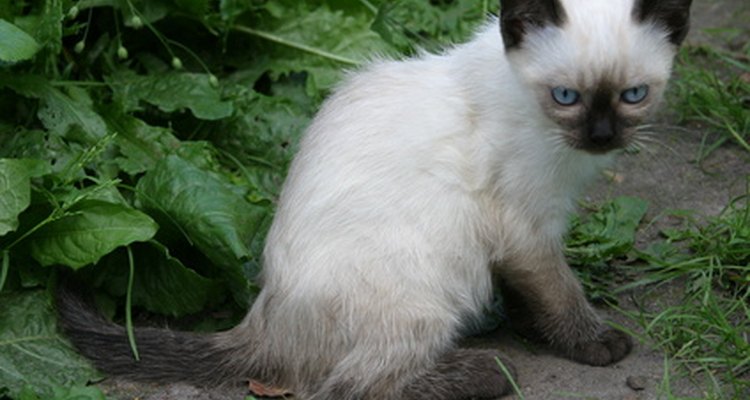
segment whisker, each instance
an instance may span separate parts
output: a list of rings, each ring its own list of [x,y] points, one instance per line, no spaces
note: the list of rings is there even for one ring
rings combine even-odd
[[[559,129],[554,129],[549,132],[553,133],[545,138],[553,146],[553,150],[557,151],[563,149],[567,144],[566,136],[566,131]]]

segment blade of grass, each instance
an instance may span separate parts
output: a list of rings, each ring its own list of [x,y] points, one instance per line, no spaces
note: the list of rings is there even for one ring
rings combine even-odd
[[[505,365],[499,358],[495,358],[495,360],[501,370],[510,383],[513,389],[514,393],[518,396],[520,400],[525,400],[524,396],[512,375],[508,369]]]

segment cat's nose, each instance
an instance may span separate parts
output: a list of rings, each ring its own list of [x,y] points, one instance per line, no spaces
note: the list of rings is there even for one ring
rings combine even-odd
[[[588,139],[594,146],[604,146],[610,144],[616,136],[616,129],[611,118],[600,118],[596,120],[589,126]]]

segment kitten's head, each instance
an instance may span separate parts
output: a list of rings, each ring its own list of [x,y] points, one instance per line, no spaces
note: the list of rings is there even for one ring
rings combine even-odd
[[[556,130],[570,147],[597,154],[628,146],[636,139],[639,126],[661,100],[671,69],[673,57],[688,31],[690,0],[501,0],[501,31],[508,59],[525,84],[531,89],[545,114],[558,126]]]

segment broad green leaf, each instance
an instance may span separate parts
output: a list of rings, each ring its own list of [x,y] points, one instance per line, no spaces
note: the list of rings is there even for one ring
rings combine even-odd
[[[39,44],[28,34],[14,25],[0,18],[0,38],[3,38],[0,42],[0,61],[12,63],[29,59],[33,57],[39,49]]]
[[[15,7],[8,1],[2,1],[4,2],[0,2],[0,18],[2,18],[7,19],[12,17],[15,13],[14,11]],[[0,395],[2,395],[2,391],[0,389]]]
[[[30,203],[31,188],[30,183],[30,178],[41,176],[49,172],[49,165],[43,161],[30,159],[0,159],[0,236],[15,230],[18,226],[18,215],[26,209]]]
[[[140,305],[151,311],[177,317],[198,312],[209,306],[217,303],[225,297],[223,291],[225,287],[214,280],[203,277],[191,269],[185,267],[181,261],[171,256],[167,248],[157,242],[150,242],[144,246],[138,257],[134,285],[133,300],[135,304]]]
[[[30,237],[32,256],[43,266],[61,264],[76,269],[95,262],[118,247],[127,245],[133,242],[150,240],[156,232],[158,226],[151,218],[139,211],[120,204],[116,204],[95,200],[84,200],[71,209],[70,213],[46,225]]]
[[[380,38],[378,34],[368,28],[371,16],[363,12],[351,14],[329,8],[327,4],[318,5],[299,2],[271,1],[265,6],[273,10],[273,16],[259,26],[253,28],[262,30],[282,40],[259,42],[264,59],[259,59],[258,63],[266,62],[265,68],[271,73],[272,79],[276,80],[279,76],[295,72],[306,72],[308,76],[308,94],[313,95],[320,90],[330,89],[341,77],[342,67],[352,67],[330,59],[314,51],[315,49],[361,63],[373,55],[386,55],[393,52],[393,48]],[[313,51],[302,50],[298,47],[311,48]],[[276,44],[281,41],[288,45]]]
[[[475,0],[457,0],[449,2],[433,2],[418,0],[404,0],[397,2],[382,2],[372,23],[371,28],[376,32],[387,42],[404,52],[413,52],[418,49],[425,49],[429,51],[438,51],[448,45],[465,41],[475,30],[477,25],[487,20],[487,14],[497,10],[498,2],[479,2]]]
[[[40,106],[37,116],[44,126],[53,134],[59,136],[67,136],[73,139],[81,141],[88,145],[93,145],[99,142],[106,134],[106,124],[94,109],[93,102],[86,90],[75,87],[67,87],[65,92],[53,86],[48,79],[35,75],[16,75],[0,72],[0,86],[6,86],[26,97],[36,98],[40,100]]]
[[[216,304],[225,298],[225,287],[216,280],[205,278],[186,266],[178,259],[171,255],[168,248],[155,241],[133,245],[135,272],[133,290],[133,305],[142,306],[153,312],[178,317],[199,312],[209,306]],[[129,271],[127,255],[123,252],[116,252],[98,264],[96,274],[105,276],[99,278],[110,293],[116,296],[125,296]]]
[[[264,96],[250,90],[239,92],[236,97],[243,99],[235,103],[238,111],[236,116],[223,122],[222,127],[223,134],[217,137],[214,141],[219,148],[232,155],[242,164],[237,167],[243,172],[243,176],[261,197],[271,201],[277,197],[289,164],[297,149],[297,144],[302,133],[309,122],[314,108],[307,97],[300,101],[292,101],[298,94],[292,91],[297,91],[304,96],[303,89],[299,85],[292,89],[276,84],[276,96]]]
[[[248,202],[230,185],[216,175],[201,169],[177,156],[168,156],[160,162],[140,180],[137,186],[138,198],[148,212],[166,222],[173,222],[197,248],[221,269],[223,278],[232,289],[235,299],[241,304],[246,304],[249,298],[251,286],[242,270],[242,263],[251,257],[246,244],[253,236],[268,213],[264,208],[254,206]]]
[[[80,356],[72,348],[57,331],[55,322],[56,317],[51,305],[51,301],[46,291],[27,291],[19,292],[0,293],[0,368],[0,388],[7,387],[11,397],[17,396],[26,385],[44,399],[55,399],[53,391],[61,386],[82,385],[99,377],[96,371]]]
[[[70,129],[75,127],[80,129],[71,135],[89,145],[94,145],[107,133],[106,125],[100,116],[93,108],[93,102],[86,91],[80,88],[70,87],[67,94],[53,87],[48,87],[43,98],[42,106],[38,113],[38,117],[48,130],[58,135],[67,135]]]
[[[0,86],[8,87],[17,93],[23,96],[41,99],[51,87],[51,86],[46,78],[42,76],[33,74],[17,74],[6,72],[0,70]]]
[[[106,398],[102,391],[96,387],[90,386],[75,386],[71,387],[57,387],[53,388],[53,398],[49,400],[106,400]]]
[[[52,54],[56,55],[61,51],[62,44],[63,28],[62,30],[63,14],[62,10],[63,4],[63,0],[44,0],[46,1],[30,2],[30,12],[25,13],[21,16],[16,17],[14,21],[15,24],[33,37],[39,44],[47,49]]]
[[[124,105],[126,111],[137,110],[141,101],[154,105],[164,112],[173,112],[184,108],[190,109],[195,117],[206,120],[214,120],[224,118],[232,114],[233,110],[232,102],[222,100],[219,90],[211,85],[207,74],[201,74],[171,71],[146,75],[138,75],[130,71],[121,71],[110,76],[107,80],[115,94],[116,100]]]
[[[176,139],[169,129],[149,125],[140,119],[108,109],[104,111],[103,115],[111,131],[117,134],[115,141],[122,156],[116,159],[118,166],[126,173],[133,175],[144,172],[154,167],[157,161],[169,153],[173,152],[180,146],[180,142]]]

